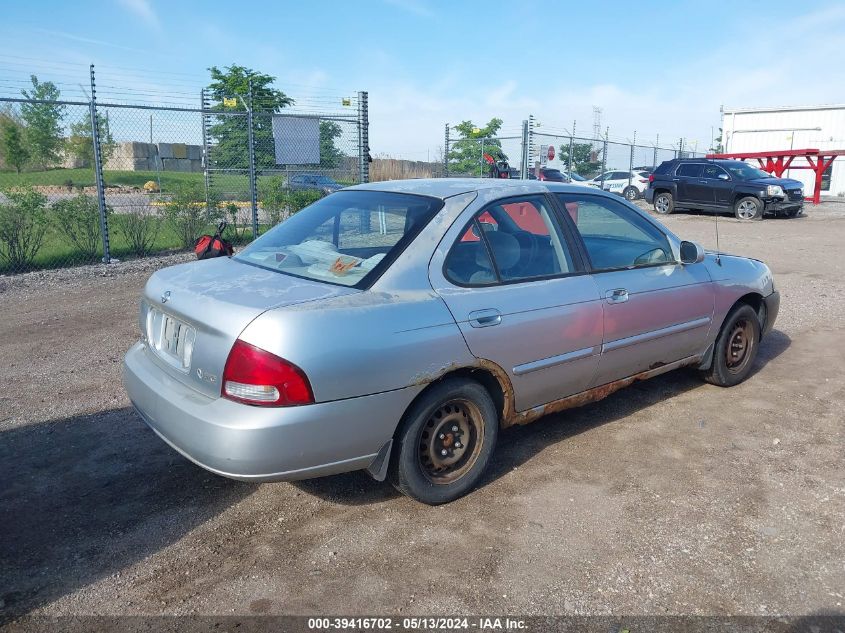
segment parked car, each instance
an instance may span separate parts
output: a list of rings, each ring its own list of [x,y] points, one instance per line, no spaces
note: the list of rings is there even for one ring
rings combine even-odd
[[[288,188],[293,191],[302,190],[318,190],[325,194],[333,193],[343,188],[343,185],[325,175],[317,173],[301,173],[292,175],[288,179]]]
[[[570,173],[565,171],[562,171],[565,181],[573,185],[588,186],[588,179],[574,172]]]
[[[628,200],[632,201],[641,197],[648,185],[649,173],[645,171],[624,171],[612,170],[604,173],[604,179],[602,183],[602,173],[591,180],[587,181],[588,185],[600,188],[623,196]]]
[[[676,159],[663,162],[651,176],[645,195],[646,202],[653,204],[656,213],[667,214],[679,209],[696,209],[720,213],[733,212],[736,218],[743,220],[761,219],[765,213],[793,217],[801,213],[804,201],[803,184],[799,181],[786,178],[777,178],[742,161],[734,160]]]
[[[564,175],[559,169],[541,167],[540,169],[539,178],[534,172],[534,170],[529,170],[529,179],[532,180],[548,181],[553,182],[566,182]]]
[[[362,469],[420,501],[433,504],[451,501],[473,489],[492,460],[499,430],[602,398],[628,384],[682,367],[697,367],[706,381],[727,387],[749,377],[762,336],[770,331],[778,313],[779,299],[769,267],[755,259],[711,253],[673,234],[645,212],[610,193],[566,184],[492,179],[423,179],[357,185],[327,196],[267,232],[236,255],[178,265],[157,271],[147,282],[140,305],[140,340],[125,354],[124,386],[142,418],[165,442],[202,467],[220,475],[247,481],[293,480]]]

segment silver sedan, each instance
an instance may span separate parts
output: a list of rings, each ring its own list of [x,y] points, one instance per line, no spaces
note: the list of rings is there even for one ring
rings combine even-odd
[[[602,398],[633,382],[686,366],[698,368],[706,381],[723,386],[735,385],[749,376],[762,337],[772,328],[780,303],[768,266],[750,258],[704,252],[698,244],[681,240],[649,216],[613,194],[571,185],[532,181],[440,179],[387,182],[355,186],[327,196],[266,233],[235,256],[179,265],[155,272],[146,285],[140,308],[141,339],[125,355],[124,382],[129,396],[146,423],[169,445],[202,467],[223,476],[250,481],[295,480],[365,468],[376,480],[389,479],[399,490],[425,503],[447,503],[474,488],[492,458],[500,429]]]

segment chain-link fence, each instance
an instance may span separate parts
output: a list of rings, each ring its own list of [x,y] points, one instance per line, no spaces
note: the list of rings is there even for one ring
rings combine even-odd
[[[652,144],[642,142],[611,140],[609,134],[592,138],[540,132],[532,116],[523,122],[521,136],[488,136],[483,138],[456,134],[455,128],[446,123],[443,175],[454,177],[508,178],[544,178],[546,170],[559,170],[564,179],[593,179],[598,177],[603,187],[602,175],[608,172],[626,171],[631,179],[636,179],[635,170],[644,169],[651,170],[665,160],[681,157],[699,157],[705,154],[685,148],[683,138],[673,147],[662,146],[656,141]]]
[[[336,112],[292,107],[276,112],[251,101],[249,94],[215,99],[204,92],[197,97],[197,108],[98,103],[92,66],[90,102],[7,98],[0,99],[0,274],[108,261],[190,249],[201,234],[212,232],[221,219],[227,221],[226,237],[238,244],[248,241],[294,212],[335,189],[368,180],[368,117],[367,92],[345,99]]]

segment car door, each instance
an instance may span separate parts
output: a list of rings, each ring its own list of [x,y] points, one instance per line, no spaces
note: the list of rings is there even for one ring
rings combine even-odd
[[[715,164],[708,164],[704,166],[703,175],[703,179],[711,190],[714,204],[718,206],[730,206],[733,199],[733,183],[729,174],[721,167]]]
[[[601,352],[603,307],[594,281],[584,270],[572,233],[562,229],[550,197],[535,195],[500,200],[468,214],[447,233],[430,266],[430,279],[433,287],[448,306],[472,354],[495,363],[506,372],[514,387],[514,406],[519,412],[586,389],[593,381]]]
[[[699,163],[681,163],[676,171],[674,179],[677,185],[677,201],[681,203],[690,204],[703,203],[708,204],[713,201],[710,199],[702,199],[702,197],[707,198],[707,194],[703,193],[701,173],[702,175],[703,164]]]
[[[566,193],[557,196],[569,212],[563,214],[564,220],[574,224],[586,254],[592,275],[603,301],[603,331],[602,352],[595,386],[631,376],[651,368],[693,356],[704,351],[714,312],[714,293],[711,280],[704,263],[687,265],[680,264],[665,233],[647,217],[624,203],[604,196]]]

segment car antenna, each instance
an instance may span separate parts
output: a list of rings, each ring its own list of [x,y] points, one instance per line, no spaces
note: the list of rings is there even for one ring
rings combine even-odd
[[[719,214],[717,211],[714,215],[715,227],[716,249],[716,261],[717,265],[721,266],[721,257],[719,240],[718,219]],[[706,160],[712,160],[711,158]]]
[[[718,218],[719,212],[714,213],[715,223],[716,250],[716,261],[717,265],[721,266],[721,262],[719,241]]]

